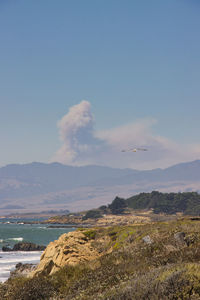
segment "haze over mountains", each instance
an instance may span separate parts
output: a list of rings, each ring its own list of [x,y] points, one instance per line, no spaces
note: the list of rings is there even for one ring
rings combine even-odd
[[[192,162],[178,164],[165,169],[157,169],[144,171],[140,171],[131,169],[116,169],[108,167],[94,166],[75,167],[63,165],[59,163],[44,164],[36,162],[22,165],[14,164],[0,168],[0,214],[11,212],[19,212],[49,210],[68,209],[72,211],[78,211],[97,207],[101,205],[110,203],[116,195],[126,198],[140,192],[149,192],[153,190],[158,190],[163,192],[194,191],[200,191],[200,159]]]

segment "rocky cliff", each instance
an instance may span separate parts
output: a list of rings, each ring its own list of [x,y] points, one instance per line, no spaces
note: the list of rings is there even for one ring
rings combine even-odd
[[[64,266],[71,265],[75,265],[79,263],[84,262],[95,260],[97,258],[102,255],[101,251],[96,247],[94,247],[93,243],[93,239],[95,235],[95,230],[84,230],[82,231],[78,230],[76,231],[61,235],[59,239],[52,242],[48,245],[46,249],[43,253],[41,257],[40,262],[36,269],[29,275],[32,277],[39,274],[46,275],[51,275],[57,271]]]

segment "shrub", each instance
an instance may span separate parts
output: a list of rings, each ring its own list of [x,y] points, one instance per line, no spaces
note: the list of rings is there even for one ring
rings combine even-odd
[[[41,277],[35,277],[31,279],[29,279],[22,277],[17,277],[13,279],[9,280],[9,287],[6,294],[6,300],[43,300],[49,299],[51,295],[53,295],[54,291],[55,291],[49,279],[48,278],[39,276]]]
[[[96,233],[96,231],[94,230],[86,230],[88,231],[84,231],[83,234],[89,239],[95,239]]]
[[[82,220],[86,220],[90,218],[94,219],[101,218],[102,216],[101,212],[98,210],[90,210],[85,214],[86,215],[82,217]]]
[[[127,206],[125,200],[122,198],[116,197],[110,205],[108,206],[112,213],[113,214],[122,214]]]

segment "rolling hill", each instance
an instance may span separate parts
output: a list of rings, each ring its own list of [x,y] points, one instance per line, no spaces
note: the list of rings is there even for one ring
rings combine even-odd
[[[158,169],[141,171],[130,169],[120,169],[98,166],[86,166],[80,167],[68,166],[57,163],[52,163],[48,164],[35,162],[28,164],[14,164],[5,166],[0,168],[0,207],[2,214],[6,212],[15,212],[37,211],[47,209],[69,209],[73,211],[84,209],[89,209],[104,204],[110,203],[116,195],[126,198],[141,192],[149,192],[156,190],[167,192],[200,191],[200,159],[192,162],[178,164],[165,169]]]

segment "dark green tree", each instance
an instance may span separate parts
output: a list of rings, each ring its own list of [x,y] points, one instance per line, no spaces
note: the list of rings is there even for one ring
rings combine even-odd
[[[127,206],[125,200],[122,198],[116,197],[110,205],[108,205],[108,208],[111,210],[112,214],[120,214],[124,213],[124,211]]]
[[[85,216],[82,217],[83,220],[86,220],[90,218],[94,219],[101,218],[102,216],[101,212],[98,210],[90,210],[86,212]]]

